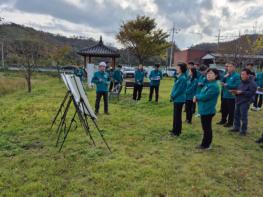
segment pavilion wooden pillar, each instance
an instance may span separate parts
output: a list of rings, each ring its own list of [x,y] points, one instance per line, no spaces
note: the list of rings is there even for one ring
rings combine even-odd
[[[84,56],[84,68],[86,68],[86,56]]]
[[[114,57],[113,56],[112,61],[113,69],[115,69],[116,65],[116,58]]]
[[[91,62],[91,57],[90,55],[88,61],[90,65]]]

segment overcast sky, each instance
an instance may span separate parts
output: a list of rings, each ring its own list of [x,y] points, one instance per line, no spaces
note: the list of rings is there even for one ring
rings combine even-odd
[[[135,18],[138,15],[146,15],[155,18],[159,27],[171,33],[173,22],[179,31],[175,36],[176,44],[182,49],[201,42],[216,42],[219,28],[221,29],[222,35],[231,37],[224,37],[224,39],[229,39],[241,32],[241,34],[255,32],[262,33],[263,29],[263,0],[0,0],[0,17],[4,17],[6,22],[12,22],[33,27],[40,30],[71,36],[75,35],[91,37],[98,39],[101,34],[105,42],[121,47],[116,41],[115,36],[119,29],[120,24],[124,21]]]

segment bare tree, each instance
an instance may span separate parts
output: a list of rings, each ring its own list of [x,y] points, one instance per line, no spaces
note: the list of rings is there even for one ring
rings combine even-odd
[[[31,80],[32,76],[32,74],[36,68],[38,64],[40,57],[44,55],[44,48],[41,42],[40,42],[36,40],[17,40],[13,43],[14,45],[12,48],[19,58],[19,60],[23,69],[25,78],[27,82],[28,92],[31,92],[32,88]]]

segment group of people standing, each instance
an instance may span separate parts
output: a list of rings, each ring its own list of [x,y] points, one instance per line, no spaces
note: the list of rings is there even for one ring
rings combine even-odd
[[[218,70],[214,68],[208,68],[206,65],[198,66],[192,62],[187,63],[178,63],[176,66],[176,73],[170,99],[173,104],[173,126],[170,132],[172,136],[179,136],[182,132],[182,115],[183,107],[185,104],[186,118],[186,123],[192,124],[192,117],[196,110],[196,104],[198,109],[198,113],[201,119],[201,123],[203,131],[203,138],[201,143],[197,148],[210,150],[213,136],[212,127],[212,120],[216,112],[216,106],[221,91],[221,121],[217,123],[225,127],[229,127],[231,132],[240,132],[241,135],[246,135],[247,131],[248,117],[248,110],[251,103],[255,101],[256,90],[262,82],[262,74],[253,75],[253,71],[249,68],[250,64],[242,70],[240,75],[236,71],[236,65],[232,62],[226,64],[224,76],[221,76]],[[117,85],[121,85],[123,80],[122,74],[120,65],[113,73],[110,81],[110,74],[106,72],[106,64],[102,61],[99,65],[99,69],[94,75],[92,79],[92,83],[96,84],[96,96],[95,113],[99,113],[99,107],[102,96],[104,100],[104,113],[109,115],[108,106],[108,87],[110,84],[110,90]],[[151,101],[155,92],[155,102],[158,102],[160,82],[163,77],[162,73],[159,69],[160,65],[156,64],[154,69],[149,73],[150,86],[149,101]],[[140,100],[143,88],[145,73],[142,65],[139,65],[135,73],[133,96],[133,100]],[[263,142],[263,134],[261,139],[257,142]],[[219,85],[221,82],[221,89]]]
[[[195,102],[198,106],[198,112],[201,118],[201,123],[203,131],[203,139],[198,148],[203,149],[210,149],[213,135],[212,128],[212,120],[216,112],[216,106],[221,91],[221,121],[216,123],[225,127],[229,127],[231,132],[238,132],[243,136],[247,134],[248,122],[248,111],[251,103],[255,102],[256,91],[263,87],[262,82],[262,73],[255,74],[252,70],[253,64],[249,64],[242,70],[240,74],[236,72],[236,65],[232,62],[227,63],[225,67],[225,72],[223,76],[221,76],[218,70],[213,68],[209,68],[203,65],[198,69],[194,66],[193,62],[189,62],[187,66],[185,63],[177,63],[176,68],[177,74],[171,94],[171,100],[174,104],[173,127],[171,131],[170,130],[172,136],[180,136],[182,129],[182,113],[183,105],[185,105],[186,115],[186,122],[191,124],[192,116],[195,110]],[[263,135],[257,142],[259,143],[263,142]],[[221,82],[221,89],[219,85]]]

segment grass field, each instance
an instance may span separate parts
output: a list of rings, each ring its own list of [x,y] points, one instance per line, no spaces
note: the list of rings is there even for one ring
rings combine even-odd
[[[135,103],[131,101],[131,89],[127,95],[122,94],[119,102],[115,100],[110,102],[110,116],[99,115],[98,123],[105,131],[105,136],[113,151],[112,155],[108,151],[95,130],[91,127],[97,143],[97,147],[92,146],[90,141],[79,125],[77,130],[71,132],[61,153],[54,145],[56,138],[55,131],[49,131],[50,124],[65,93],[65,88],[62,82],[56,78],[38,74],[34,77],[32,94],[27,93],[26,89],[13,90],[0,97],[0,196],[114,196],[124,197],[129,196],[184,196],[188,197],[195,196],[205,197],[226,196],[260,197],[263,193],[263,147],[254,142],[263,132],[262,112],[249,112],[249,135],[245,137],[230,133],[225,129],[214,124],[214,134],[213,149],[209,151],[201,151],[194,148],[201,142],[202,134],[199,118],[194,118],[192,126],[183,124],[183,132],[180,138],[173,138],[169,136],[168,132],[172,124],[172,105],[169,101],[169,94],[173,81],[169,79],[162,80],[159,104],[147,103],[148,89],[144,90],[142,101]],[[22,80],[18,74],[11,73],[4,77],[10,80]],[[90,89],[87,93],[91,103],[94,107],[95,91]],[[219,120],[220,116],[218,113],[214,119],[214,123]]]

